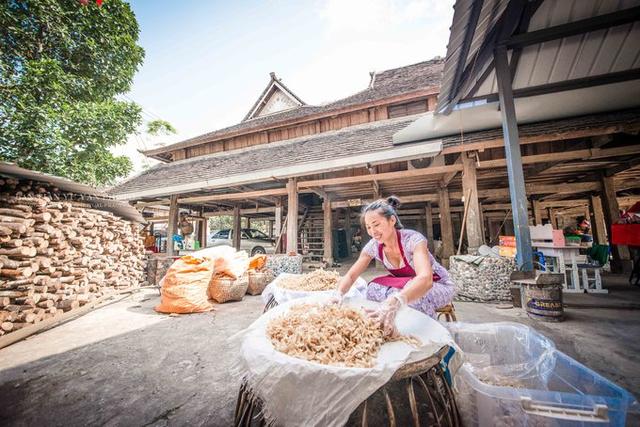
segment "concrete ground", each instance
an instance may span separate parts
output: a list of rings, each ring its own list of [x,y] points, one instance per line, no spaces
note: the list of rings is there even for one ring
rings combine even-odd
[[[238,351],[227,342],[228,337],[247,326],[261,314],[263,306],[261,298],[248,296],[241,302],[219,305],[214,312],[173,317],[155,313],[152,309],[159,299],[156,291],[146,291],[101,308],[67,323],[0,350],[0,425],[25,426],[84,426],[88,425],[129,426],[197,425],[226,426],[231,425],[239,379],[230,372]],[[496,305],[458,302],[456,308],[459,320],[474,322],[514,321],[532,326],[555,342],[559,349],[639,396],[640,393],[640,288],[632,288],[620,277],[610,276],[605,279],[612,292],[608,296],[574,295],[566,298],[574,307],[596,304],[622,308],[567,308],[567,321],[560,323],[542,323],[529,320],[521,309],[500,309]],[[379,272],[371,268],[364,277],[373,278]]]

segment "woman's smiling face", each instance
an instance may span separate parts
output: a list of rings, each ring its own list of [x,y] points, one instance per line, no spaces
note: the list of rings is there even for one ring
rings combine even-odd
[[[369,211],[365,213],[364,220],[367,232],[370,236],[378,241],[382,241],[383,242],[388,241],[391,236],[395,231],[395,226],[396,220],[394,216],[387,218],[379,213],[378,211]]]

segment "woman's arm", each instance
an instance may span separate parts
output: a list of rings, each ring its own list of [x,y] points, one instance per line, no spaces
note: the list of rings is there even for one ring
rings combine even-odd
[[[347,293],[355,281],[367,268],[372,258],[367,254],[362,251],[358,259],[344,276],[342,276],[338,282],[337,287],[338,291],[343,295]]]
[[[405,286],[400,293],[404,298],[407,303],[414,301],[422,297],[430,290],[433,285],[433,272],[430,260],[426,241],[421,241],[416,246],[413,252],[413,259],[414,269],[416,272],[417,276]]]

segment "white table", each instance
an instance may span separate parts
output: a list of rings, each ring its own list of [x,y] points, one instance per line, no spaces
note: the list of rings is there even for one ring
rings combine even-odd
[[[570,270],[571,284],[567,283],[566,276],[563,286],[563,291],[570,293],[580,293],[584,292],[580,285],[580,281],[577,262],[584,262],[587,258],[579,253],[581,246],[554,246],[550,243],[537,243],[532,246],[546,257],[553,258],[557,261],[554,266],[554,271],[565,274],[568,268]],[[570,263],[570,267],[566,266]]]

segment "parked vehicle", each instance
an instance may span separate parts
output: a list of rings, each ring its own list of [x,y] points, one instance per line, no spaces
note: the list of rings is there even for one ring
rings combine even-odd
[[[240,249],[246,251],[252,256],[258,254],[271,254],[275,253],[275,240],[270,238],[264,233],[255,229],[242,229]],[[233,246],[233,229],[223,229],[211,234],[207,247],[208,246],[219,246],[226,245]]]

